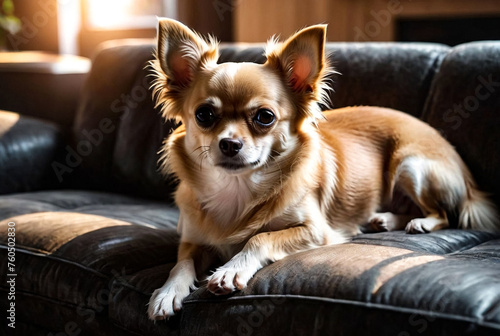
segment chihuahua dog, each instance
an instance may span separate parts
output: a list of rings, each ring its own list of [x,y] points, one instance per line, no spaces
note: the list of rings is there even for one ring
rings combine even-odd
[[[435,130],[421,121],[401,112],[379,107],[351,107],[322,112],[320,106],[328,103],[328,76],[334,71],[328,66],[325,54],[326,25],[316,25],[301,30],[279,45],[274,38],[267,44],[265,64],[245,63],[218,63],[218,45],[212,38],[204,39],[179,22],[160,18],[157,54],[152,64],[156,78],[154,84],[155,98],[165,118],[183,122],[165,141],[161,159],[163,173],[176,175],[180,182],[174,197],[180,211],[178,229],[181,237],[177,262],[164,285],[152,294],[148,311],[149,317],[154,320],[168,318],[181,309],[183,299],[187,297],[196,280],[218,261],[220,266],[208,278],[207,288],[214,294],[223,295],[245,288],[254,274],[265,265],[295,253],[322,246],[341,243],[360,231],[360,227],[367,224],[378,231],[405,229],[409,233],[424,233],[446,228],[454,218],[460,228],[493,231],[499,230],[496,209],[478,189],[468,169],[450,144]],[[419,209],[418,213],[388,212],[397,199],[396,194],[402,195]]]

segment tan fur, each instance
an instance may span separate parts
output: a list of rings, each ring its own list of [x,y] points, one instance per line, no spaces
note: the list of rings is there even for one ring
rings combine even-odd
[[[168,317],[180,308],[198,274],[205,272],[216,256],[226,263],[208,277],[208,289],[218,295],[244,288],[254,273],[267,264],[297,252],[325,245],[342,243],[369,222],[377,230],[405,229],[411,233],[428,232],[447,227],[450,213],[457,211],[460,227],[498,231],[498,217],[494,208],[477,189],[469,172],[450,144],[428,125],[404,113],[377,107],[351,107],[321,113],[318,102],[327,103],[327,77],[333,70],[326,64],[324,49],[326,26],[313,26],[300,31],[282,44],[270,43],[266,51],[268,60],[265,64],[241,63],[216,64],[217,48],[213,41],[206,42],[177,21],[161,19],[157,60],[152,63],[156,75],[155,96],[166,118],[176,118],[184,123],[166,140],[161,160],[164,173],[174,173],[180,182],[175,198],[180,210],[178,229],[181,236],[178,261],[164,286],[156,291],[150,300],[149,315],[153,320]],[[399,191],[419,207],[422,218],[407,213],[395,214],[387,213],[395,203],[393,197]],[[196,116],[207,108],[215,116],[209,126],[203,126]],[[264,126],[255,119],[263,110],[272,112],[274,120]],[[243,146],[230,154],[225,153],[221,144],[228,139]]]

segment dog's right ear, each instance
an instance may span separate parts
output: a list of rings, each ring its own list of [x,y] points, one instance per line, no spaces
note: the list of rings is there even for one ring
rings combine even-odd
[[[196,74],[200,69],[215,66],[218,58],[218,43],[212,38],[205,40],[199,35],[181,23],[171,19],[159,18],[158,35],[158,43],[156,56],[156,60],[151,63],[155,73],[155,80],[153,84],[154,91],[157,102],[157,106],[163,106],[163,113],[166,118],[182,119],[181,103],[185,90],[191,85]]]
[[[162,69],[168,78],[170,85],[181,87],[186,87],[190,85],[196,71],[203,65],[211,61],[216,62],[218,57],[218,50],[217,45],[214,41],[207,42],[200,36],[178,21],[163,18],[159,19],[158,36],[158,59]]]

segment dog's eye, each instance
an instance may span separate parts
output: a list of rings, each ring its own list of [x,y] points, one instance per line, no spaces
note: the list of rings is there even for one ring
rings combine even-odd
[[[253,120],[262,126],[269,126],[273,124],[276,118],[275,117],[274,113],[267,109],[259,109]]]
[[[199,107],[196,111],[195,115],[197,123],[202,127],[206,128],[211,127],[214,123],[216,119],[216,117],[212,107],[210,106],[204,105]]]

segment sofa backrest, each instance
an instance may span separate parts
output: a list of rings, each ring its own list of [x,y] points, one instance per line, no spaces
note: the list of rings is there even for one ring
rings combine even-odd
[[[334,108],[356,105],[372,105],[388,107],[400,110],[420,118],[433,79],[442,60],[450,48],[443,45],[431,43],[327,43],[326,50],[330,64],[338,73],[331,76],[333,91],[330,92],[331,101]],[[265,62],[263,47],[247,47],[227,46],[221,51],[220,62],[234,61],[238,62],[247,61],[261,63]]]
[[[157,164],[158,158],[157,154],[163,140],[174,127],[173,123],[162,120],[158,110],[154,108],[150,87],[152,79],[147,64],[152,58],[154,48],[153,44],[112,44],[108,44],[97,53],[93,60],[92,68],[84,87],[73,130],[74,138],[72,147],[81,159],[71,176],[73,185],[86,188],[127,192],[144,196],[168,198],[172,191],[172,180],[162,177],[158,172]]]
[[[388,107],[402,111],[417,117],[420,117],[434,77],[439,68],[441,61],[450,48],[443,45],[426,43],[330,43],[327,50],[331,52],[331,62],[340,74],[333,77],[333,86],[332,101],[335,108],[356,105],[364,105]]]
[[[456,149],[471,171],[482,190],[491,194],[496,204],[500,206],[500,41],[483,41],[464,44],[451,49],[443,60],[440,68],[433,81],[432,87],[423,114],[422,119],[440,131]]]
[[[162,142],[175,125],[171,122],[163,121],[153,103],[150,89],[151,79],[147,63],[152,57],[155,45],[124,45],[103,48],[94,58],[91,72],[85,85],[74,129],[74,148],[83,147],[82,143],[91,142],[91,150],[82,153],[78,171],[72,177],[89,188],[109,189],[155,197],[169,197],[174,187],[174,180],[162,178],[158,171],[158,153]],[[448,95],[453,94],[456,101],[463,102],[475,87],[467,76],[456,74],[466,67],[473,79],[478,77],[472,73],[482,66],[464,64],[452,66],[452,58],[459,58],[466,51],[437,44],[413,43],[328,43],[327,50],[331,63],[339,73],[332,76],[332,103],[334,108],[352,105],[374,105],[394,108],[422,118],[445,133],[453,129],[454,124],[448,122],[439,115],[452,105]],[[247,61],[263,63],[265,59],[262,46],[223,45],[219,62],[236,61]],[[492,167],[500,167],[500,163],[491,159],[491,165],[479,162],[486,153],[482,149],[465,156],[466,162],[472,166],[474,173],[492,175]],[[475,141],[465,141],[456,133],[451,132],[449,140],[463,153],[475,147]],[[499,105],[497,94],[496,104],[491,100],[479,101],[478,111],[485,107],[489,116]],[[496,154],[492,147],[493,143],[488,143],[490,156]],[[490,124],[483,127],[493,133],[494,124]],[[462,124],[475,120],[482,125],[482,121],[471,117]],[[464,132],[472,132],[470,126],[462,126]],[[489,63],[482,65],[485,71],[494,60],[490,59]],[[496,185],[491,191],[500,190],[500,185]],[[498,68],[491,68],[494,73],[498,74]],[[479,177],[481,184],[485,184],[484,179]],[[484,78],[488,79],[488,73],[483,73]],[[470,51],[472,57],[478,51]],[[493,139],[492,134],[484,139]],[[476,137],[483,134],[474,133]]]

